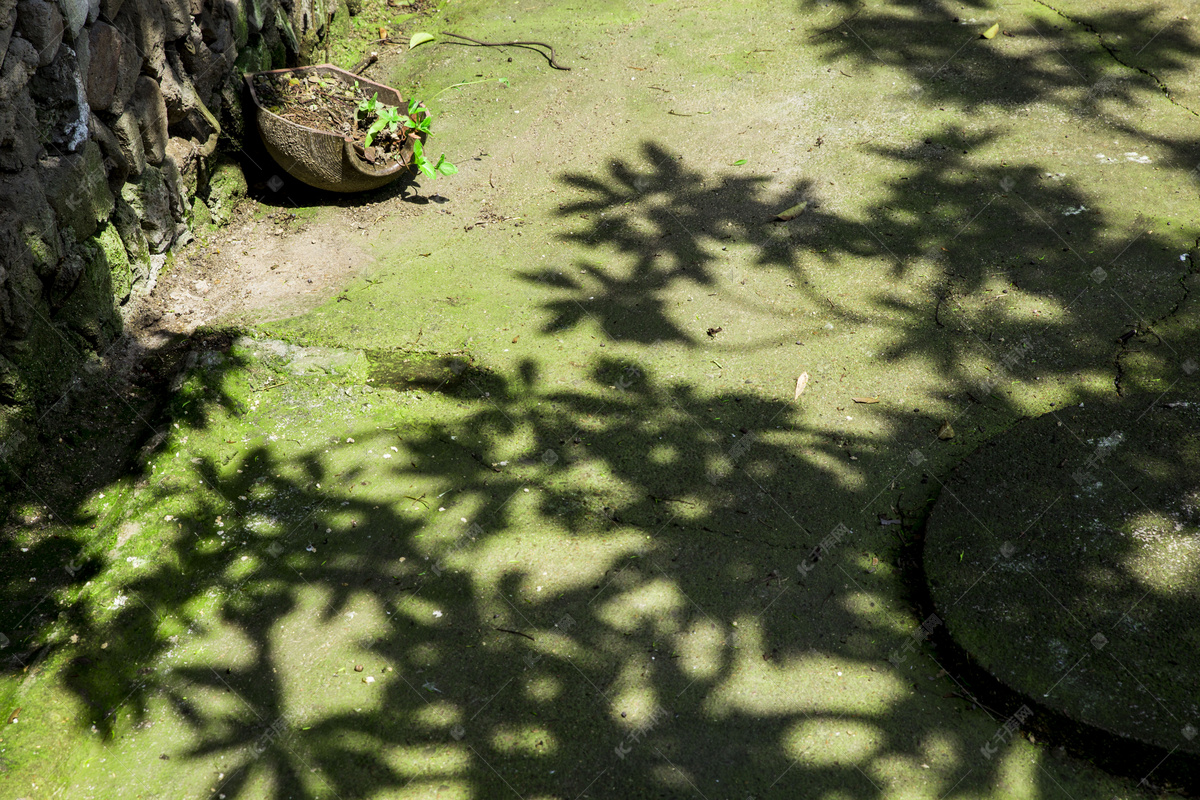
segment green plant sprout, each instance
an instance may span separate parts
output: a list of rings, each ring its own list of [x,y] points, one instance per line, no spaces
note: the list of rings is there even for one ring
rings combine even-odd
[[[371,99],[361,101],[357,110],[364,120],[374,115],[375,119],[368,128],[363,146],[370,147],[380,133],[386,131],[394,137],[402,127],[411,131],[414,158],[413,162],[421,172],[435,179],[438,174],[447,175],[457,174],[458,168],[447,160],[444,153],[433,163],[425,156],[420,134],[429,135],[432,115],[417,99],[410,99],[406,114],[401,112],[398,107],[379,102],[377,92]]]

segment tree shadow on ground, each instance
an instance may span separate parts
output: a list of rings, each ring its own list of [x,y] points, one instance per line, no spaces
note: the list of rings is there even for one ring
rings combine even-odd
[[[990,106],[1009,109],[1046,101],[1083,116],[1099,116],[1103,100],[1115,100],[1124,106],[1137,106],[1136,90],[1170,85],[1173,78],[1181,78],[1200,53],[1200,42],[1169,8],[1153,3],[1136,8],[1096,11],[1074,20],[1059,15],[1046,5],[1036,6],[1023,19],[990,2],[957,4],[936,0],[915,0],[869,7],[854,0],[846,0],[841,21],[814,32],[808,41],[829,61],[848,61],[863,70],[882,69],[897,70],[911,78],[912,85],[904,90],[914,103],[932,107],[949,103],[967,112]],[[993,23],[1000,23],[1001,33],[985,41],[980,34]],[[828,4],[819,0],[807,0],[801,6],[809,12]]]
[[[351,386],[293,380],[285,386],[251,363],[200,359],[141,465],[92,476],[42,499],[65,524],[48,528],[27,563],[15,537],[4,539],[5,563],[50,565],[64,583],[31,595],[21,567],[5,572],[5,602],[23,612],[12,637],[21,651],[63,665],[81,729],[163,750],[180,780],[225,796],[431,795],[445,787],[473,795],[660,796],[665,793],[746,796],[894,797],[897,773],[927,775],[936,796],[984,794],[1011,777],[1013,749],[978,758],[1022,701],[1012,696],[985,704],[919,647],[931,620],[890,602],[904,549],[862,519],[898,517],[897,500],[869,479],[887,471],[912,488],[911,535],[943,472],[917,458],[938,421],[884,405],[877,434],[835,433],[802,406],[747,388],[706,389],[664,376],[650,363],[599,358],[577,389],[547,387],[533,362],[484,386],[465,380],[456,417],[436,424],[397,414],[393,431],[355,422],[332,430],[325,415]],[[548,292],[545,333],[596,321],[616,341],[699,346],[704,332],[688,329],[673,308],[680,286],[721,291],[727,281],[720,248],[748,248],[754,268],[790,282],[792,305],[815,305],[841,322],[887,328],[886,361],[928,360],[948,394],[979,415],[1010,422],[1023,413],[1001,383],[1070,380],[1082,371],[1115,368],[1135,345],[1153,373],[1181,382],[1189,328],[1168,348],[1156,333],[1179,306],[1193,261],[1176,261],[1167,236],[1109,210],[1067,213],[1096,203],[1036,162],[981,168],[969,161],[995,134],[947,127],[906,147],[874,147],[896,172],[881,179],[885,199],[856,214],[839,211],[806,180],[772,191],[768,176],[712,177],[689,168],[662,143],[616,163],[606,176],[563,176],[585,198],[564,204],[561,215],[581,222],[564,239],[596,253],[569,271],[530,272],[525,277]],[[260,431],[246,407],[247,384],[295,409],[288,425]],[[95,534],[95,492],[126,482],[129,513]],[[1006,91],[1018,101],[1068,80],[1036,60]],[[851,260],[872,270],[858,302],[837,304],[829,293]],[[794,339],[796,326],[765,301],[736,300],[780,323],[747,350]],[[1087,774],[1087,765],[1047,760],[1028,781],[1051,794],[1056,769]],[[153,558],[123,555],[122,538],[154,543]],[[84,592],[86,581],[121,568],[109,592]],[[773,215],[804,200],[810,205],[791,223],[772,223]],[[930,75],[926,95],[952,91]],[[963,102],[990,103],[987,88]]]
[[[167,756],[181,783],[226,796],[365,796],[402,792],[424,797],[444,787],[472,795],[647,796],[691,790],[788,797],[799,781],[816,795],[888,798],[895,763],[920,764],[943,751],[974,755],[1015,709],[979,701],[916,648],[924,634],[904,609],[875,609],[895,577],[891,548],[857,525],[814,531],[806,521],[838,518],[840,505],[891,511],[861,477],[871,467],[847,465],[843,442],[830,439],[797,406],[749,391],[704,391],[619,361],[599,360],[586,387],[563,391],[541,387],[529,367],[523,380],[494,378],[486,394],[468,379],[460,389],[465,411],[451,423],[410,422],[385,431],[368,425],[326,437],[329,416],[296,379],[279,403],[298,408],[290,425],[256,428],[237,385],[271,385],[255,365],[203,357],[180,391],[204,408],[175,401],[169,436],[138,477],[139,495],[125,515],[157,549],[105,592],[53,593],[44,599],[81,728]],[[1003,748],[995,758],[955,757],[929,776],[949,792],[985,792],[1007,774]],[[883,706],[864,707],[856,682],[876,684]],[[852,443],[859,452],[892,445],[884,435]],[[226,440],[231,419],[241,419],[247,436]],[[101,560],[120,563],[126,553],[116,546]],[[793,447],[795,435],[812,437],[811,448]],[[89,511],[79,506],[66,519],[86,521]],[[946,700],[971,714],[947,716]],[[273,436],[297,445],[280,452]]]

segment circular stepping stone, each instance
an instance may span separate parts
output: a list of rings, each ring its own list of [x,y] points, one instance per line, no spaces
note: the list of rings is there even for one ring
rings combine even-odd
[[[1079,722],[1171,750],[1200,752],[1200,402],[1177,397],[1145,395],[1075,406],[1021,422],[965,459],[948,478],[928,520],[923,558],[933,600],[953,639],[1004,684]]]

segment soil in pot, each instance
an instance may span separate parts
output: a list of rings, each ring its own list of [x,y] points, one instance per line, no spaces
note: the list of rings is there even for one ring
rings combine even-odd
[[[291,122],[319,130],[327,130],[344,137],[357,146],[364,160],[381,165],[401,159],[404,146],[415,131],[404,124],[408,109],[389,106],[377,100],[356,82],[351,84],[330,75],[278,73],[254,75],[254,89],[263,107]],[[425,116],[423,109],[413,111],[411,122],[417,126]]]

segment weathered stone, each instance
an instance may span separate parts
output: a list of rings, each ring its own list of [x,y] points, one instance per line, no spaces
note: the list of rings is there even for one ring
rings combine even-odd
[[[131,105],[138,118],[145,158],[151,164],[158,165],[162,160],[168,138],[168,121],[165,101],[157,81],[143,74],[137,80]]]
[[[78,285],[84,271],[84,261],[81,255],[77,253],[70,253],[60,261],[58,270],[51,282],[47,298],[52,311],[57,311],[63,307]]]
[[[62,245],[55,222],[55,216],[48,203],[40,180],[34,170],[24,170],[18,173],[0,176],[0,209],[12,210],[10,214],[0,218],[0,231],[9,231],[10,237],[1,241],[6,246],[0,246],[0,260],[10,272],[28,269],[41,280],[51,275],[62,255]]]
[[[70,38],[76,37],[87,20],[89,9],[89,0],[57,0]]]
[[[100,0],[100,16],[111,22],[115,20],[125,0]]]
[[[180,44],[176,49],[183,67],[182,71],[191,77],[197,93],[206,106],[212,105],[218,89],[225,81],[228,76],[231,66],[221,54],[214,53],[204,42],[198,25],[193,25],[187,41]]]
[[[118,51],[118,63],[112,100],[106,110],[115,115],[123,113],[131,97],[142,67],[142,57],[135,45],[136,39],[134,24],[126,17],[122,16],[112,25],[116,29],[120,45]]]
[[[167,193],[169,209],[172,219],[177,223],[181,223],[184,229],[186,229],[187,214],[189,210],[184,193],[184,182],[178,164],[172,159],[164,158],[163,162],[159,169],[162,174]],[[174,239],[181,233],[177,226]]]
[[[113,299],[120,303],[127,301],[131,292],[133,281],[133,275],[127,252],[114,224],[106,224],[93,240],[99,250],[104,262],[104,268],[110,273]]]
[[[108,180],[110,187],[119,186],[125,182],[129,175],[130,169],[125,153],[115,135],[96,115],[92,114],[89,119],[89,131],[92,139],[98,143],[108,169]]]
[[[222,157],[214,169],[208,183],[207,202],[214,222],[219,225],[223,225],[229,221],[232,211],[239,199],[247,195],[248,187],[244,174],[238,165],[230,159]]]
[[[0,64],[3,63],[16,21],[17,9],[17,0],[0,0]]]
[[[281,5],[274,6],[274,27],[278,32],[279,36],[289,52],[298,54],[300,51],[300,42],[291,19]]]
[[[124,188],[122,194],[116,198],[114,211],[109,220],[119,235],[133,269],[135,283],[139,275],[145,277],[149,256],[148,244],[140,225],[137,212],[124,200]]]
[[[37,67],[38,55],[33,45],[18,36],[11,40],[7,57],[0,68],[0,171],[16,171],[34,164],[41,150],[38,136],[36,110],[27,86]]]
[[[222,53],[233,43],[233,32],[229,20],[222,17],[216,17],[206,11],[197,17],[197,23],[200,28],[202,39],[209,48],[215,52]]]
[[[82,241],[94,233],[100,221],[107,219],[113,209],[114,200],[109,188],[106,164],[99,145],[89,140],[78,153],[45,158],[40,163],[47,200],[58,217],[60,229],[72,228],[76,241]]]
[[[30,304],[24,300],[29,297],[35,301],[41,290],[41,284],[28,266],[20,262],[26,254],[18,220],[12,214],[0,214],[0,258],[6,266],[4,279],[0,284],[0,347],[8,349],[7,345],[25,338],[29,331],[32,319],[29,312]],[[22,292],[22,282],[29,288]]]
[[[119,28],[124,32],[126,25],[131,29],[133,42],[141,56],[140,71],[152,75],[156,78],[160,76],[165,65],[164,47],[166,25],[162,8],[157,0],[128,0],[123,5],[117,19]]]
[[[260,3],[256,9],[253,0],[226,0],[226,13],[231,22],[235,43],[240,47],[245,46],[249,42],[251,31],[256,34],[262,29],[263,15]],[[257,16],[253,15],[257,9]]]
[[[90,32],[83,29],[69,44],[74,50],[76,55],[78,70],[78,79],[83,89],[83,96],[86,101],[87,79],[90,68],[91,55],[90,40]]]
[[[101,0],[88,0],[87,24],[90,25],[95,23],[99,17],[101,5]]]
[[[87,123],[89,112],[83,80],[80,73],[77,55],[71,47],[62,43],[54,60],[50,65],[40,68],[29,83],[30,92],[37,102],[37,116],[44,130],[49,132],[50,142],[59,149],[73,152],[87,139]]]
[[[64,267],[69,261],[71,273],[78,258],[80,270],[65,297],[54,296],[52,304],[56,309],[55,323],[82,338],[87,349],[101,350],[119,334],[121,323],[113,302],[112,278],[101,245],[94,239],[78,247],[77,252],[64,259]],[[68,285],[68,275],[61,274],[63,289]],[[57,296],[60,291],[57,280],[53,291]]]
[[[131,107],[115,120],[111,128],[120,149],[125,158],[130,179],[137,180],[146,166],[146,160],[136,113]]]
[[[190,0],[158,0],[161,4],[165,24],[164,33],[166,41],[174,41],[188,34],[193,22]]]
[[[0,103],[8,100],[24,90],[29,81],[36,72],[39,62],[39,54],[32,44],[22,38],[18,37],[11,41],[9,52],[0,69]]]
[[[168,69],[164,73],[161,87],[167,108],[168,120],[172,134],[194,141],[206,158],[215,151],[221,126],[199,96],[190,80],[176,51],[172,48],[167,48]]]
[[[90,29],[88,38],[90,53],[90,60],[87,73],[87,101],[93,110],[109,110],[115,98],[121,57],[122,39],[116,28],[104,22],[96,22]]]
[[[180,176],[182,192],[185,198],[195,196],[198,187],[200,155],[198,146],[190,140],[178,137],[172,137],[168,143],[164,160],[164,164],[170,163]]]
[[[33,45],[38,54],[38,67],[46,66],[55,59],[64,34],[64,21],[57,5],[45,0],[19,0],[17,7],[17,23],[16,32]]]
[[[168,187],[160,170],[152,166],[147,166],[137,184],[127,183],[122,190],[122,197],[135,213],[151,254],[160,254],[166,252],[173,242],[175,230],[175,221],[171,214],[171,201]]]

